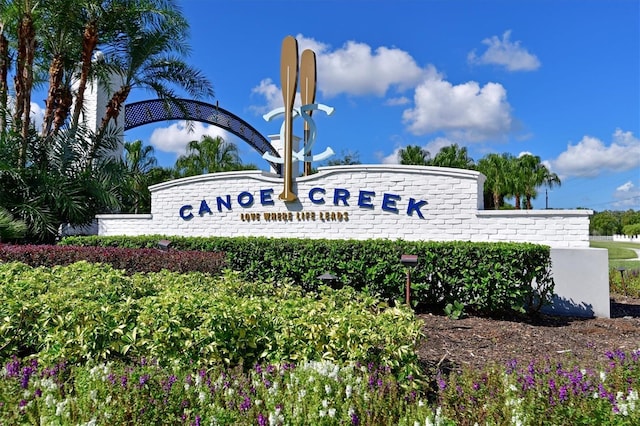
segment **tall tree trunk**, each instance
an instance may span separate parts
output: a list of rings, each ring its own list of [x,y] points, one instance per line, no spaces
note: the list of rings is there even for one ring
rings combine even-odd
[[[90,21],[85,26],[83,34],[81,61],[81,72],[76,97],[72,120],[71,121],[71,127],[75,129],[78,126],[80,114],[84,103],[84,95],[91,68],[91,62],[93,53],[98,43],[98,31],[96,23],[94,21]]]
[[[8,41],[2,32],[2,28],[0,25],[0,133],[4,133],[6,129],[6,116],[8,96],[8,81],[9,57]]]
[[[498,192],[494,192],[493,195],[494,205],[494,209],[498,209],[500,205],[500,193]]]
[[[45,109],[43,127],[43,136],[47,137],[50,133],[54,119],[54,113],[58,108],[58,106],[61,101],[61,85],[64,74],[63,62],[61,54],[56,54],[52,59],[49,69],[49,87],[46,101],[45,102]]]
[[[26,164],[26,155],[28,146],[28,142],[30,119],[30,113],[31,91],[33,83],[33,65],[35,54],[35,31],[32,16],[28,13],[24,13],[21,20],[19,29],[17,66],[15,79],[16,87],[16,106],[14,116],[14,125],[21,135],[21,143],[19,151],[18,168],[24,168]]]
[[[515,201],[515,208],[516,210],[520,210],[521,208],[521,196],[520,194],[516,194],[514,195]]]
[[[70,113],[71,107],[73,103],[73,95],[69,87],[65,86],[59,88],[58,101],[54,112],[53,125],[53,133],[56,134],[65,122]]]
[[[532,199],[532,195],[530,194],[526,194],[526,207],[529,211],[530,210],[532,209],[532,205],[531,201]]]

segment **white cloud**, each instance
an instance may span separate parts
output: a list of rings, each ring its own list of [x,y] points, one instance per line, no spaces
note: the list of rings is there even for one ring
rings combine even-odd
[[[539,59],[525,48],[521,46],[520,41],[511,42],[510,38],[511,34],[510,30],[503,32],[502,40],[496,36],[483,40],[482,43],[488,47],[486,51],[479,56],[476,54],[475,50],[469,53],[468,58],[469,63],[474,64],[491,64],[503,66],[509,71],[530,71],[537,70],[541,65]]]
[[[162,151],[181,155],[185,153],[187,144],[191,141],[196,140],[200,140],[203,135],[208,135],[214,137],[220,136],[227,141],[232,141],[233,136],[229,133],[215,126],[209,126],[199,122],[192,122],[190,127],[186,121],[182,121],[172,124],[167,127],[155,128],[150,137],[150,144]]]
[[[495,83],[488,83],[482,87],[476,82],[469,82],[455,86],[444,80],[431,78],[424,81],[416,89],[414,97],[415,107],[404,111],[403,119],[409,131],[416,135],[421,135],[433,132],[443,131],[451,138],[470,141],[478,141],[501,136],[510,131],[512,123],[511,108],[506,98],[506,91],[502,85]]]
[[[640,189],[634,185],[632,181],[628,181],[618,187],[617,187],[612,197],[617,201],[614,203],[614,207],[623,209],[628,208],[637,208],[638,205],[640,205]]]
[[[632,191],[634,187],[634,185],[631,181],[627,181],[627,182],[620,186],[616,188],[616,192],[628,193]]]
[[[382,46],[374,50],[369,45],[353,41],[349,41],[339,48],[334,50],[328,45],[298,34],[297,37],[300,54],[306,49],[311,49],[316,53],[317,73],[322,77],[318,79],[318,91],[328,98],[342,94],[358,96],[367,95],[384,96],[392,87],[401,91],[413,87],[427,75],[435,73],[434,67],[421,68],[409,54],[401,49]],[[252,92],[265,95],[270,107],[283,106],[278,86],[269,79],[265,79]]]
[[[416,135],[441,132],[447,138],[468,142],[500,139],[513,129],[515,121],[511,115],[511,107],[508,102],[505,88],[497,83],[488,83],[483,86],[472,81],[456,85],[449,83],[431,64],[421,68],[408,53],[397,48],[381,47],[374,49],[367,44],[350,41],[338,49],[299,34],[297,38],[300,52],[308,48],[313,49],[316,54],[319,82],[318,90],[327,97],[343,94],[350,96],[384,96],[393,90],[395,94],[382,102],[386,106],[408,105],[402,116],[408,131]],[[266,105],[251,108],[254,112],[262,114],[283,105],[279,86],[270,79],[264,79],[251,91],[266,99]],[[415,90],[412,98],[401,93],[407,90]],[[300,104],[298,95],[296,104]]]
[[[581,141],[574,145],[569,143],[566,150],[554,160],[550,160],[553,170],[558,174],[562,176],[594,177],[605,171],[621,172],[635,168],[640,168],[640,140],[630,132],[624,132],[618,128],[613,134],[611,144],[608,146],[599,139],[589,136],[584,136]]]
[[[279,107],[283,107],[283,100],[281,90],[271,79],[267,78],[262,80],[259,85],[252,89],[252,94],[257,94],[263,97],[266,101],[267,104],[259,107],[255,106],[249,108],[258,114],[263,114]]]
[[[39,131],[42,127],[44,119],[44,108],[37,103],[31,102],[30,107],[30,118],[34,123],[35,129]]]

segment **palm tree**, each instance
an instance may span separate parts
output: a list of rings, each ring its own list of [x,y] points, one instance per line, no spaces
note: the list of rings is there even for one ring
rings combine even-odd
[[[400,164],[407,165],[429,165],[430,157],[430,153],[426,150],[416,145],[410,145],[405,148],[400,149],[399,154],[400,160]]]
[[[186,154],[177,159],[175,168],[179,176],[183,177],[209,173],[245,169],[242,165],[236,145],[232,143],[224,141],[221,137],[213,137],[206,135],[199,141],[191,141],[187,146]]]
[[[213,89],[211,84],[202,73],[189,65],[180,58],[190,51],[184,37],[189,27],[187,21],[174,8],[161,9],[162,15],[152,26],[134,26],[127,29],[131,32],[122,35],[123,42],[115,44],[115,49],[105,51],[106,59],[106,66],[121,78],[122,83],[113,93],[108,103],[106,112],[96,133],[96,142],[92,152],[97,150],[109,123],[117,120],[121,109],[133,88],[149,89],[159,97],[179,106],[176,95],[171,87],[176,86],[195,98],[213,97]],[[171,6],[174,2],[165,2]]]
[[[26,233],[27,227],[25,222],[19,220],[15,220],[9,212],[5,208],[0,207],[0,242],[4,242],[10,240],[16,240],[24,237]]]
[[[8,74],[10,61],[9,42],[5,34],[5,23],[0,15],[0,134],[4,134],[7,124],[8,91]],[[2,8],[6,7],[4,0],[0,0],[0,5]]]
[[[475,165],[473,159],[468,156],[467,147],[460,147],[456,144],[452,144],[452,145],[441,148],[434,158],[430,161],[430,165],[435,166],[456,168],[469,169],[473,169]]]
[[[46,27],[41,31],[39,39],[44,57],[49,60],[48,75],[48,89],[45,107],[42,134],[48,137],[52,131],[56,132],[63,125],[67,118],[73,101],[73,96],[71,88],[73,74],[80,56],[81,24],[82,7],[78,0],[49,0],[43,5],[42,22]]]
[[[155,168],[157,161],[154,155],[154,148],[151,146],[143,146],[140,140],[124,143],[124,166],[126,170],[126,176],[125,195],[131,200],[124,200],[123,205],[128,210],[137,214],[142,208],[150,207],[149,178],[151,170]]]
[[[492,207],[496,209],[504,205],[504,198],[510,195],[512,184],[510,180],[510,165],[513,160],[513,156],[507,153],[499,154],[491,153],[481,159],[478,163],[478,170],[485,175],[486,179],[484,187],[485,191],[490,195],[489,200]]]
[[[556,185],[560,186],[561,182],[558,176],[554,173],[550,172],[548,168],[542,163],[540,157],[529,154],[524,154],[517,159],[518,169],[519,173],[517,179],[521,182],[522,194],[525,198],[525,209],[532,209],[532,205],[531,200],[537,196],[537,189],[541,186],[545,185],[551,188]]]
[[[2,13],[5,29],[8,35],[13,35],[16,45],[15,92],[15,104],[13,116],[13,128],[20,136],[18,160],[18,166],[24,169],[27,159],[27,152],[29,136],[31,101],[31,96],[34,79],[34,68],[36,53],[36,37],[35,24],[38,2],[33,0],[18,0],[10,2],[4,2]]]

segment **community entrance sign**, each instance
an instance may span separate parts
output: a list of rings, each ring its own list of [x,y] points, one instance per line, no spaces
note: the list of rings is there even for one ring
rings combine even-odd
[[[186,101],[181,107],[193,108],[185,118],[183,108],[167,109],[160,103],[134,103],[136,113],[126,109],[129,127],[163,119],[197,119],[225,128],[250,143],[274,166],[275,173],[255,170],[206,174],[169,181],[151,187],[151,213],[135,215],[97,215],[98,235],[229,236],[257,236],[279,238],[373,239],[392,239],[432,241],[515,242],[544,244],[551,247],[552,273],[556,285],[552,311],[572,315],[608,317],[610,313],[607,250],[589,248],[589,210],[484,210],[483,197],[484,175],[476,171],[452,168],[396,165],[358,165],[322,167],[314,174],[299,176],[293,171],[293,163],[313,161],[328,153],[327,149],[316,157],[311,153],[316,131],[311,115],[315,111],[332,112],[331,108],[315,103],[315,54],[304,53],[299,70],[296,39],[288,37],[283,41],[281,71],[284,107],[273,111],[264,117],[268,120],[284,114],[280,135],[281,149],[277,150],[252,127],[228,112],[211,105]],[[292,124],[295,117],[303,118],[305,125],[305,147],[301,150],[294,149]],[[302,107],[294,107],[298,78],[301,83]],[[154,109],[163,118],[146,113]]]

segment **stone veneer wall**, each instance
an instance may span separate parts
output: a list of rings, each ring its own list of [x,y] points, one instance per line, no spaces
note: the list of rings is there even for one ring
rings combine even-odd
[[[286,204],[277,198],[282,189],[282,179],[275,175],[259,171],[227,172],[184,178],[152,186],[152,211],[150,215],[97,215],[100,235],[130,235],[155,234],[193,236],[250,236],[349,239],[363,239],[378,238],[416,240],[500,242],[510,241],[540,243],[555,247],[588,247],[589,218],[591,210],[483,210],[482,190],[485,177],[478,172],[460,169],[412,166],[358,165],[321,168],[316,175],[296,178],[295,186],[299,201]],[[333,195],[336,188],[349,190],[348,207],[341,201],[334,205]],[[238,203],[238,195],[244,192],[252,193],[254,204],[243,207]],[[310,202],[309,191],[321,187],[326,193],[315,192],[314,198],[324,197],[325,203],[320,205]],[[180,208],[191,204],[193,217],[186,221],[180,217]],[[228,194],[231,200],[231,209],[217,207],[217,196],[225,199]],[[427,202],[409,215],[410,199]],[[260,190],[268,195],[273,204],[261,205]],[[360,190],[375,192],[366,199],[359,202]],[[203,199],[211,211],[198,214]],[[392,194],[386,206],[387,210],[383,209],[385,194]],[[250,197],[245,193],[240,200],[247,204]]]

